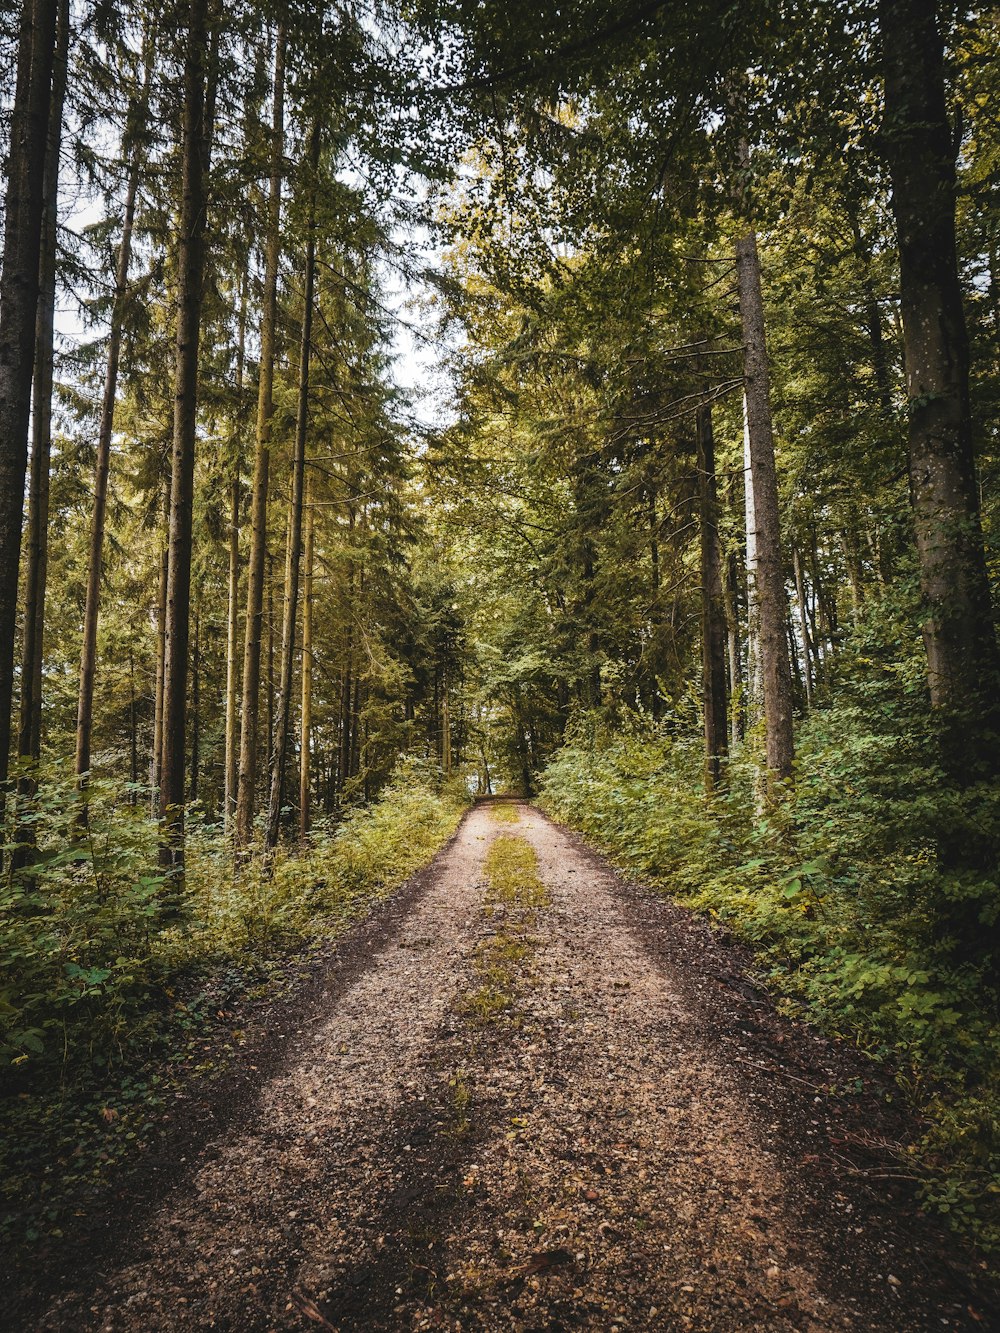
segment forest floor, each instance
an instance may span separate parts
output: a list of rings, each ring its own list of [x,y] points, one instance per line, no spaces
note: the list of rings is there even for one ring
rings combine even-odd
[[[664,898],[624,881],[577,839],[525,804],[510,823],[484,804],[470,812],[450,846],[387,907],[339,941],[314,983],[259,1017],[254,1059],[231,1089],[224,1124],[191,1104],[171,1169],[128,1178],[88,1233],[0,1296],[4,1328],[39,1330],[450,1330],[893,1330],[1000,1327],[1000,1313],[970,1257],[917,1207],[900,1148],[914,1131],[887,1075],[853,1051],[779,1015],[753,980],[743,948]],[[489,897],[483,861],[494,838],[515,835],[532,845],[545,894],[519,925]]]

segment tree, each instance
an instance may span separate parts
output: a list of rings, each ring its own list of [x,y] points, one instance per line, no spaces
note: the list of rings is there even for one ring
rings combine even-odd
[[[205,122],[209,68],[209,0],[191,0],[187,17],[183,84],[181,205],[178,244],[178,303],[174,378],[175,384],[167,570],[164,668],[163,740],[160,787],[161,865],[173,873],[172,896],[183,891],[188,649],[192,550],[193,493],[196,442],[199,347],[203,294],[206,185],[211,127]]]
[[[116,266],[114,292],[95,462],[93,502],[79,677],[76,735],[75,772],[82,787],[90,770],[94,689],[97,664],[97,644],[111,450],[128,285],[136,202],[144,157],[141,133],[149,112],[149,100],[155,53],[152,33],[147,33],[145,41],[144,72],[142,84],[128,112],[124,140],[130,158]]]
[[[281,244],[281,195],[284,170],[284,97],[285,27],[279,23],[275,45],[271,142],[271,171],[265,230],[265,267],[260,342],[260,357],[255,460],[251,501],[251,541],[248,574],[241,704],[241,727],[235,831],[236,847],[246,848],[251,842],[257,777],[258,718],[266,554],[271,420],[273,412],[274,345],[277,310],[277,283]]]
[[[265,840],[267,849],[274,849],[278,841],[290,718],[302,548],[305,454],[310,411],[310,372],[316,258],[316,176],[319,164],[321,143],[321,125],[317,119],[311,128],[308,158],[308,179],[309,203],[303,280],[303,307],[301,327],[298,390],[292,472],[292,487],[289,506],[279,693],[272,742],[271,786]]]
[[[23,501],[38,297],[44,192],[43,187],[58,6],[57,0],[23,0],[18,39],[17,73],[6,174],[7,186],[3,265],[0,275],[0,811],[8,778],[15,633]]]
[[[64,102],[67,84],[69,41],[69,9],[67,0],[59,0],[43,184],[43,211],[39,264],[39,284],[32,391],[32,436],[27,531],[24,626],[22,640],[21,689],[18,746],[19,759],[36,764],[41,754],[42,680],[48,545],[56,286],[59,166]],[[34,775],[24,774],[18,785],[23,798],[30,799],[36,787]],[[31,840],[32,830],[30,823],[19,836]]]
[[[880,0],[879,13],[885,85],[885,107],[882,142],[893,185],[892,205],[897,227],[909,421],[908,428],[910,489],[926,619],[924,630],[931,701],[952,716],[945,744],[950,768],[962,770],[972,753],[985,771],[997,772],[998,653],[984,553],[973,446],[969,383],[969,348],[957,258],[955,224],[955,143],[946,108],[943,55],[936,0]]]

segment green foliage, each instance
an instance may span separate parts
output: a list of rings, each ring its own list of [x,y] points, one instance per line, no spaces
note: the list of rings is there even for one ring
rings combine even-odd
[[[696,738],[638,727],[631,733],[603,731],[593,717],[580,719],[542,780],[547,808],[610,851],[620,864],[726,925],[756,948],[764,973],[789,1005],[897,1067],[901,1081],[928,1118],[927,1136],[914,1150],[926,1169],[925,1197],[990,1249],[1000,1247],[1000,1057],[994,928],[1000,901],[996,863],[1000,837],[997,790],[949,785],[936,762],[935,738],[924,704],[919,659],[883,651],[901,624],[883,617],[863,624],[839,658],[836,702],[812,714],[800,728],[797,789],[782,808],[763,818],[756,812],[747,757],[730,763],[728,789],[714,799],[704,797],[700,783],[701,748]],[[953,853],[957,839],[976,853],[959,864]]]
[[[95,782],[89,790],[87,839],[74,843],[70,829],[79,809],[70,783],[44,781],[35,814],[40,855],[30,868],[7,879],[0,891],[0,1050],[6,1068],[0,1112],[4,1198],[15,1219],[32,1192],[39,1167],[47,1162],[46,1207],[62,1208],[51,1175],[55,1161],[65,1190],[101,1171],[141,1135],[143,1119],[157,1105],[165,1080],[163,1058],[182,1062],[191,1057],[190,1040],[225,1009],[228,997],[279,974],[282,958],[312,941],[328,940],[427,861],[456,826],[465,802],[456,784],[442,789],[429,764],[404,758],[377,805],[352,811],[339,826],[317,826],[307,848],[281,848],[269,866],[261,857],[234,871],[231,847],[214,824],[189,829],[187,891],[179,916],[164,911],[165,879],[156,872],[155,825],[108,783]],[[29,1233],[52,1229],[36,1200],[27,1213]]]
[[[493,932],[477,946],[473,960],[480,984],[464,997],[462,1007],[469,1016],[479,1023],[494,1023],[515,1009],[518,989],[530,975],[535,943],[529,933],[538,912],[549,903],[548,891],[538,875],[537,856],[526,839],[503,833],[492,842],[485,858],[484,871],[487,882],[485,909],[494,926]]]

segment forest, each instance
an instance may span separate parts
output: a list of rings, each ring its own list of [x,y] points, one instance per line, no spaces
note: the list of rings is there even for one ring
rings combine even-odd
[[[433,858],[477,799],[516,792],[630,874],[751,948],[756,978],[783,1014],[857,1046],[885,1068],[919,1124],[901,1167],[926,1209],[996,1264],[1000,1238],[1000,679],[995,610],[1000,571],[1000,26],[995,9],[935,0],[572,0],[555,6],[493,0],[258,0],[0,0],[0,142],[5,164],[0,317],[0,1157],[6,1242],[28,1248],[62,1236],[76,1207],[143,1147],[180,1078],[210,1074],[233,1009],[269,994]]]

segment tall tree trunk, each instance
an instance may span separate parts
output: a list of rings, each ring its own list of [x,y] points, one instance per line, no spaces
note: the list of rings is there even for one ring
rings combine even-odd
[[[286,563],[283,611],[281,664],[278,703],[273,735],[271,787],[265,841],[268,849],[273,849],[278,841],[291,709],[302,543],[305,450],[309,419],[309,386],[315,274],[315,175],[319,162],[320,132],[318,122],[312,127],[309,160],[312,175],[304,279],[304,303],[301,332],[297,414],[292,469],[292,489],[289,511],[289,536]]]
[[[130,643],[129,652],[129,672],[130,694],[129,725],[130,751],[130,805],[136,806],[138,795],[137,789],[139,779],[138,756],[138,705],[135,686],[135,674],[134,651]]]
[[[78,693],[75,768],[79,787],[83,787],[90,769],[101,582],[111,450],[136,201],[144,154],[139,135],[147,120],[155,47],[152,37],[147,34],[142,88],[129,114],[132,137],[130,165],[125,197],[122,229],[117,258],[114,301],[112,309],[101,412],[97,442],[87,581]],[[86,820],[86,804],[81,806],[80,818]],[[159,785],[157,772],[153,785]]]
[[[307,512],[304,555],[301,678],[301,725],[299,791],[299,835],[301,841],[306,842],[310,828],[312,697],[312,669],[313,574],[315,529],[315,510],[311,504],[311,486],[307,491]]]
[[[37,313],[43,209],[43,187],[57,18],[57,0],[23,0],[18,39],[17,76],[11,119],[7,165],[3,261],[0,273],[0,813],[2,817],[9,767],[14,657],[23,505]]]
[[[281,246],[280,225],[284,148],[285,25],[279,24],[276,35],[273,93],[270,188],[267,214],[264,289],[261,319],[260,356],[255,461],[251,503],[252,527],[248,572],[242,690],[240,748],[235,831],[236,847],[247,848],[252,837],[257,773],[258,725],[265,567],[267,547],[267,519],[277,299],[277,280]]]
[[[49,501],[51,451],[58,190],[63,111],[68,69],[69,24],[68,0],[59,0],[43,183],[43,213],[40,242],[39,279],[32,392],[32,436],[27,529],[25,611],[23,629],[18,751],[20,760],[38,763],[41,746],[43,643],[48,554]],[[34,773],[24,773],[19,782],[19,792],[26,801],[35,794],[37,783]],[[34,822],[28,819],[19,830],[15,840],[25,844],[34,843]]]
[[[747,430],[756,537],[756,584],[760,623],[759,641],[765,725],[767,767],[773,779],[790,780],[794,758],[792,687],[785,626],[787,611],[780,541],[778,494],[771,416],[769,374],[758,251],[755,233],[751,229],[737,240],[736,251],[739,300],[743,332]]]
[[[935,0],[880,0],[879,9],[885,83],[885,115],[881,138],[890,173],[899,252],[901,306],[909,413],[909,475],[925,616],[924,631],[931,702],[955,716],[945,739],[946,761],[953,771],[967,774],[970,756],[991,773],[998,769],[998,655],[984,551],[973,448],[969,384],[969,348],[958,270],[955,224],[955,144],[946,106],[943,53]]]
[[[165,645],[166,639],[166,606],[168,553],[165,541],[159,555],[156,618],[156,661],[154,695],[154,714],[152,740],[151,773],[151,798],[154,814],[158,809],[162,770]],[[165,509],[169,507],[169,487],[166,491]],[[165,516],[164,531],[169,517]]]
[[[444,670],[442,682],[442,769],[445,776],[450,776],[452,767],[452,741],[447,669]]]
[[[191,726],[189,801],[197,800],[199,788],[200,760],[201,690],[201,620],[200,605],[196,605],[194,615],[194,640],[192,657]]]
[[[237,396],[237,437],[233,442],[232,475],[230,490],[229,555],[227,619],[226,688],[223,820],[226,834],[231,834],[235,812],[238,780],[238,645],[240,550],[239,532],[240,528],[242,490],[240,466],[244,369],[247,302],[247,283],[245,274],[241,283],[241,292],[236,382]]]
[[[793,561],[799,617],[800,630],[803,648],[803,682],[807,708],[811,710],[813,706],[812,646],[805,590],[805,585],[801,557],[798,547],[793,547]]]
[[[183,890],[185,771],[188,654],[199,345],[203,291],[207,161],[210,130],[205,120],[209,53],[208,0],[191,0],[188,11],[184,72],[184,101],[182,127],[182,190],[178,266],[178,309],[175,361],[175,388],[168,553],[164,679],[163,744],[160,796],[161,833],[159,862],[174,875],[170,897],[176,902]]]
[[[752,726],[758,722],[762,706],[762,689],[760,655],[760,611],[757,581],[757,529],[751,461],[749,423],[745,392],[743,398],[743,454],[746,597],[746,645],[747,649],[746,684],[742,710]]]
[[[696,418],[700,532],[700,575],[701,579],[703,696],[705,751],[705,788],[710,793],[718,788],[722,776],[722,759],[728,751],[726,681],[726,625],[718,521],[718,501],[711,405],[703,404],[698,407]]]
[[[731,550],[726,565],[726,575],[723,586],[727,627],[727,644],[730,698],[730,749],[735,751],[744,738],[744,723],[745,709],[740,632],[738,591],[739,587],[739,568],[737,554]]]

